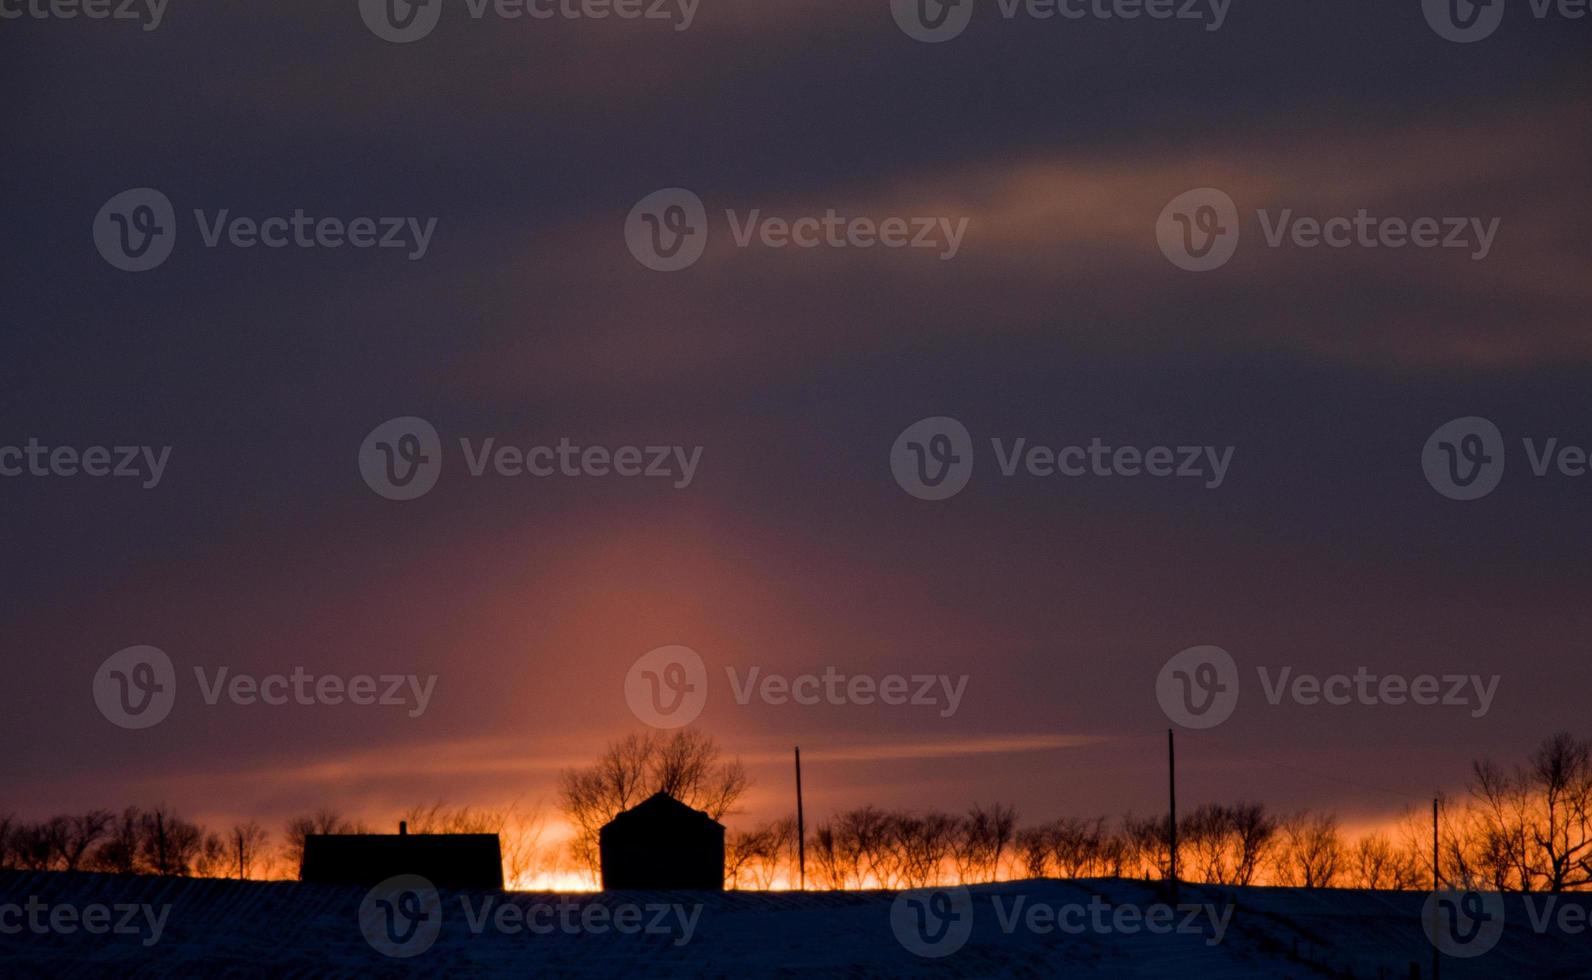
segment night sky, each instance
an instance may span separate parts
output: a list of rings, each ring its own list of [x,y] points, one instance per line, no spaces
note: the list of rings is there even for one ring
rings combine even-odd
[[[160,25],[53,18],[0,20],[0,197],[0,446],[171,446],[162,479],[0,476],[0,645],[6,667],[0,809],[25,815],[166,801],[194,819],[282,818],[324,804],[383,823],[417,802],[553,804],[556,772],[642,725],[625,701],[626,671],[649,649],[681,643],[706,662],[711,694],[699,720],[758,780],[740,819],[779,817],[790,807],[788,749],[804,746],[810,819],[853,804],[954,808],[1000,798],[1031,818],[1145,812],[1163,803],[1165,728],[1156,675],[1178,650],[1213,643],[1240,664],[1244,695],[1228,722],[1180,742],[1180,796],[1191,804],[1244,797],[1371,822],[1464,781],[1472,758],[1514,759],[1559,728],[1586,734],[1592,476],[1534,475],[1522,440],[1592,448],[1590,19],[1510,3],[1496,34],[1468,45],[1440,38],[1415,0],[1231,5],[1224,22],[1033,18],[979,2],[965,34],[940,44],[912,40],[882,0],[703,0],[687,30],[667,21],[471,18],[466,0],[446,0],[434,34],[391,44],[369,31],[354,0],[221,5],[172,0]],[[429,707],[205,704],[192,671],[437,675]],[[1267,704],[1256,667],[1315,673],[1500,675],[1491,707]],[[956,713],[921,706],[737,704],[724,668],[768,672],[968,676]],[[701,446],[693,479],[472,475],[459,440],[517,446]],[[1002,476],[991,439],[1060,447],[1233,446],[1223,482],[1141,476]],[[1498,221],[1490,249],[1269,246],[1258,211]],[[761,215],[966,218],[960,250],[737,246],[732,222]],[[426,249],[206,246],[194,213],[436,220]],[[112,725],[95,705],[95,670],[116,651],[146,643],[171,656],[180,690],[168,720],[136,732]],[[1509,457],[1497,490],[1472,502],[1447,499],[1423,475],[1422,446],[1443,422],[1473,415],[1497,424]],[[1180,193],[1210,186],[1232,196],[1242,225],[1236,255],[1208,273],[1178,269],[1157,246],[1157,216]],[[917,420],[945,415],[967,427],[977,460],[965,489],[945,501],[918,500],[891,475],[891,445]],[[423,417],[441,434],[441,478],[418,500],[386,500],[361,479],[361,442],[388,418]],[[646,268],[627,248],[626,219],[638,200],[679,186],[704,202],[709,241],[700,261],[673,273]],[[96,250],[95,216],[116,194],[158,188],[175,207],[175,250],[146,273],[117,270]]]

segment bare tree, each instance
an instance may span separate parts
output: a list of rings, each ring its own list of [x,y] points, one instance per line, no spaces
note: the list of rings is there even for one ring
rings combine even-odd
[[[1236,884],[1247,885],[1252,883],[1275,841],[1278,830],[1278,820],[1268,813],[1264,805],[1256,802],[1238,804],[1228,809],[1230,827],[1238,849],[1238,858],[1234,880]]]
[[[212,878],[226,877],[229,869],[229,855],[226,841],[217,834],[201,831],[199,843],[194,856],[192,869],[194,876]]]
[[[1273,869],[1278,883],[1286,886],[1310,888],[1331,888],[1345,867],[1345,848],[1339,831],[1337,816],[1330,814],[1301,811],[1281,820],[1279,844],[1274,853]]]
[[[891,853],[894,842],[892,820],[888,814],[870,805],[844,812],[837,817],[836,828],[844,853],[851,856],[854,869],[853,873],[860,886],[890,887]]]
[[[291,818],[285,825],[281,859],[296,877],[301,872],[305,838],[311,835],[367,833],[365,827],[343,817],[339,811],[325,806],[310,814]]]
[[[961,834],[953,849],[953,858],[959,878],[963,883],[997,878],[1002,857],[1015,839],[1017,820],[1016,809],[997,802],[986,808],[978,804],[972,806],[961,823]]]
[[[78,870],[91,851],[108,832],[115,816],[107,810],[91,810],[81,814],[52,819],[52,844],[57,850],[62,868],[68,871]]]
[[[660,791],[719,820],[732,810],[748,786],[748,778],[739,760],[726,760],[713,737],[689,728],[667,733],[652,731],[630,735],[609,744],[597,762],[588,767],[564,770],[560,775],[560,806],[576,831],[571,848],[577,863],[595,877],[599,869],[598,837],[601,827],[619,813]]]
[[[1131,813],[1123,816],[1120,837],[1123,863],[1134,874],[1148,879],[1158,877],[1162,879],[1169,877],[1171,844],[1170,837],[1170,820],[1166,817],[1135,818]]]
[[[50,869],[58,851],[53,839],[53,831],[48,822],[40,823],[22,822],[12,833],[12,853],[16,866],[25,870],[42,871]]]
[[[840,890],[850,887],[856,876],[857,857],[846,849],[844,840],[832,823],[825,822],[816,827],[806,847],[812,860],[815,880],[826,888],[832,890]]]
[[[739,888],[743,874],[748,873],[751,864],[763,846],[760,837],[763,828],[756,828],[750,831],[728,830],[725,836],[724,880],[726,888],[732,890]]]
[[[1419,858],[1408,847],[1399,845],[1388,834],[1379,832],[1366,835],[1356,840],[1350,860],[1357,886],[1372,889],[1407,890],[1421,887],[1422,882]]]
[[[503,811],[498,812],[497,831],[502,841],[505,882],[523,882],[538,872],[551,871],[557,865],[557,849],[543,844],[542,839],[546,828],[545,815],[540,806],[524,809],[516,802]]]
[[[1130,873],[1131,865],[1131,849],[1123,833],[1114,833],[1102,838],[1100,845],[1099,868],[1098,875],[1110,877],[1123,877]]]
[[[745,882],[755,888],[767,889],[771,886],[794,840],[795,822],[792,817],[762,824],[748,831],[731,831],[726,838],[726,860],[725,877],[728,888],[740,888]]]
[[[17,827],[17,823],[13,814],[2,814],[0,818],[0,871],[13,867],[12,858],[12,839]]]
[[[93,869],[112,873],[131,874],[140,871],[140,851],[141,831],[143,823],[141,811],[135,807],[127,807],[120,814],[113,817],[104,838],[90,859]]]
[[[1474,841],[1475,863],[1500,888],[1556,892],[1592,884],[1592,741],[1561,732],[1547,738],[1533,751],[1526,764],[1508,772],[1489,760],[1474,762],[1470,794],[1478,809],[1479,824]]]
[[[1197,880],[1219,884],[1246,885],[1252,883],[1262,861],[1276,836],[1277,823],[1259,803],[1241,803],[1234,805],[1206,804],[1196,808],[1180,821],[1179,836],[1180,851],[1188,850],[1187,874]]]
[[[240,880],[250,878],[259,868],[270,835],[256,821],[250,820],[233,826],[228,835],[229,856],[227,875],[235,873]]]
[[[194,873],[194,865],[200,859],[205,837],[201,828],[181,818],[163,804],[141,815],[139,853],[140,865],[151,873],[164,876],[189,876]]]
[[[1048,825],[1020,829],[1017,835],[1015,846],[1025,875],[1030,879],[1046,877],[1050,868],[1051,843],[1052,827]]]
[[[947,813],[932,811],[921,816],[904,813],[896,814],[894,821],[895,845],[899,855],[894,876],[898,884],[911,888],[925,887],[938,882],[942,877],[945,865],[953,850],[958,834],[958,820]]]

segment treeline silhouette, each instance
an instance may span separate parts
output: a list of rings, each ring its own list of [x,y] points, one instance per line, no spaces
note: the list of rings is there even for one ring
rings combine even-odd
[[[1168,877],[1171,848],[1167,816],[1064,817],[1025,826],[1012,806],[994,802],[954,813],[859,806],[814,821],[806,839],[806,884],[819,889],[891,888],[1041,877]],[[1465,794],[1441,801],[1436,872],[1442,886],[1554,892],[1592,888],[1592,740],[1562,733],[1545,738],[1524,761],[1509,768],[1489,760],[1474,761]],[[571,868],[597,881],[596,832],[616,814],[661,790],[717,818],[727,818],[750,784],[744,769],[703,732],[685,729],[629,735],[609,744],[594,764],[561,772],[559,803],[575,834],[565,847],[542,845],[543,819],[538,809],[416,806],[391,821],[406,820],[412,833],[496,833],[503,839],[505,881],[522,882]],[[1389,827],[1351,837],[1333,812],[1274,812],[1261,802],[1203,803],[1178,815],[1177,844],[1179,879],[1216,884],[1426,890],[1433,882],[1432,831],[1428,806],[1411,806]],[[290,818],[275,838],[252,819],[214,832],[160,805],[151,809],[95,810],[32,822],[0,814],[0,869],[76,870],[153,875],[281,879],[296,877],[306,834],[371,832],[371,827],[328,808]],[[726,838],[726,886],[759,889],[797,884],[796,820],[789,817],[729,831]]]
[[[1027,878],[1133,877],[1153,880],[1169,877],[1170,842],[1167,817],[1061,818],[1041,824],[1020,827],[1015,808],[996,803],[972,806],[963,814],[880,809],[868,806],[845,811],[819,824],[808,836],[806,851],[808,884],[825,889],[906,888]],[[1315,887],[1430,888],[1430,846],[1416,837],[1378,832],[1350,839],[1341,831],[1336,815],[1306,810],[1279,816],[1259,803],[1205,804],[1178,819],[1179,876],[1182,880],[1231,885],[1272,884]],[[726,881],[732,887],[764,888],[794,878],[795,821],[786,819],[728,835]]]
[[[1170,875],[1171,834],[1167,816],[1067,817],[1025,826],[1012,806],[995,802],[955,813],[857,807],[818,821],[809,828],[805,845],[807,885],[824,889],[893,888],[1039,877],[1131,877],[1162,880]],[[1437,878],[1444,886],[1484,887],[1504,891],[1557,891],[1592,887],[1592,741],[1561,733],[1543,740],[1524,763],[1509,769],[1489,760],[1475,761],[1465,796],[1442,799]],[[1260,802],[1205,803],[1179,814],[1176,832],[1179,878],[1214,884],[1423,890],[1434,883],[1430,811],[1425,805],[1408,807],[1390,828],[1350,836],[1332,812],[1304,810],[1278,814]],[[595,763],[561,773],[561,808],[577,830],[571,857],[596,880],[596,832],[612,816],[661,789],[717,818],[729,814],[750,783],[738,760],[726,760],[711,736],[688,729],[632,734],[609,744]],[[789,816],[748,828],[731,828],[726,839],[726,885],[732,888],[765,888],[798,883],[796,821]]]
[[[167,876],[255,879],[296,879],[307,834],[375,833],[364,821],[347,819],[336,809],[324,808],[289,819],[275,838],[255,820],[235,824],[225,831],[214,831],[185,819],[163,804],[148,810],[128,806],[119,813],[100,809],[31,822],[0,814],[0,869],[79,871]],[[539,843],[543,824],[536,811],[524,812],[515,805],[499,809],[448,806],[440,803],[413,807],[398,816],[383,832],[395,832],[399,819],[407,822],[412,833],[491,833],[501,835],[506,879],[535,873],[544,861]]]

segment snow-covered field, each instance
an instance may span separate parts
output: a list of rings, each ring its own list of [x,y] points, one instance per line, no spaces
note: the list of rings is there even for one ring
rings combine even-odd
[[[364,889],[312,885],[0,871],[0,976],[616,976],[719,977],[816,975],[878,977],[932,974],[951,977],[1410,977],[1413,963],[1429,978],[1432,949],[1422,925],[1425,894],[1183,886],[1178,909],[1159,909],[1165,898],[1152,884],[1121,880],[1011,882],[940,893],[723,893],[635,892],[574,895],[426,891],[404,887],[372,895]],[[1504,899],[1496,945],[1481,956],[1443,959],[1442,977],[1592,978],[1591,894],[1548,901],[1545,897]]]

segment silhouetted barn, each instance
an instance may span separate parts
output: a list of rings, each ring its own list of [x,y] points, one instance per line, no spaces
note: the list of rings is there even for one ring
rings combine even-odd
[[[690,890],[723,891],[725,843],[724,825],[661,791],[632,808],[619,814],[601,829],[599,840],[603,889]]]
[[[503,885],[500,839],[496,834],[409,834],[403,823],[397,835],[352,834],[346,835],[308,835],[305,839],[300,877],[303,882],[372,886],[399,874],[419,874],[438,888],[501,889]]]

